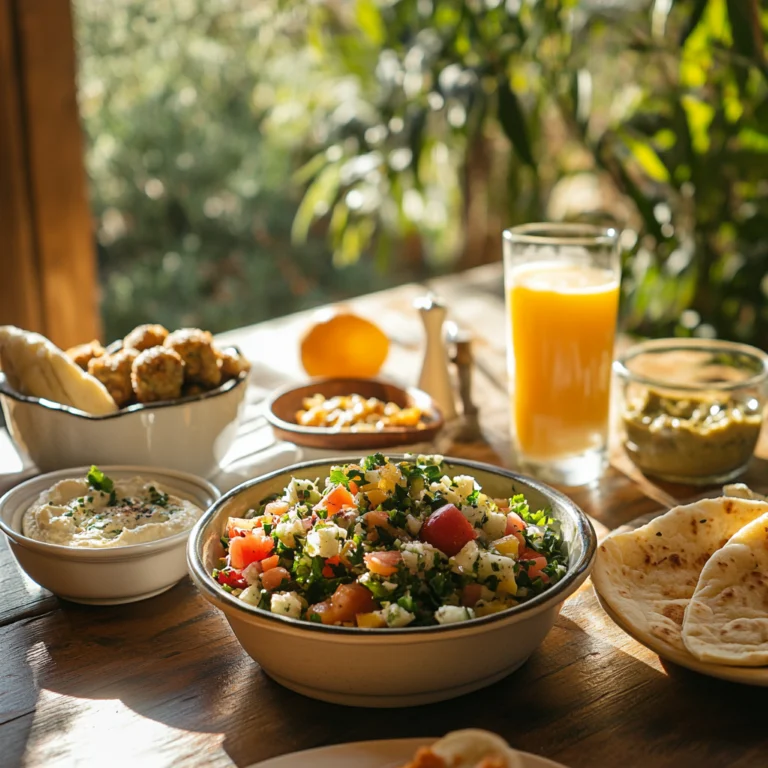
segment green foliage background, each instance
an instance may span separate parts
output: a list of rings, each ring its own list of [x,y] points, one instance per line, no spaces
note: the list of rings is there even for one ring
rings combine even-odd
[[[768,72],[765,43],[768,14],[756,0],[664,0],[606,3],[559,0],[325,0],[308,4],[297,0],[77,0],[81,104],[88,141],[88,164],[98,236],[106,335],[111,338],[146,320],[222,330],[339,298],[499,258],[501,228],[513,223],[550,218],[585,218],[617,221],[625,228],[624,326],[645,334],[719,335],[768,346]]]

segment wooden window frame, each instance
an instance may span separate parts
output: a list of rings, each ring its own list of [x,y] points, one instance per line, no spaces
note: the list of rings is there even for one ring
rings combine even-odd
[[[0,0],[0,324],[13,324],[43,333],[63,348],[99,337],[98,282],[92,219],[89,206],[76,83],[76,62],[71,5],[68,0]]]

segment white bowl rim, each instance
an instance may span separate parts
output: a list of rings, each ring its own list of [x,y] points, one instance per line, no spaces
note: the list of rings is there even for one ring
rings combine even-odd
[[[48,487],[61,480],[71,478],[76,479],[81,477],[89,471],[90,465],[63,469],[37,475],[13,487],[0,497],[0,529],[11,540],[17,544],[31,550],[36,550],[71,560],[107,560],[128,559],[141,556],[150,552],[172,547],[185,540],[190,535],[192,528],[154,541],[113,547],[95,548],[73,547],[36,540],[26,536],[6,522],[2,516],[2,510],[9,503],[43,481],[49,482]],[[163,478],[169,481],[180,480],[195,486],[209,495],[216,503],[222,494],[216,486],[201,477],[182,471],[142,465],[106,465],[98,467],[106,474],[117,472],[133,473],[163,482]]]
[[[478,627],[539,612],[564,599],[585,580],[594,561],[597,549],[597,536],[586,514],[571,499],[548,485],[533,478],[485,463],[443,455],[444,464],[455,464],[474,470],[489,472],[526,485],[560,504],[576,523],[576,537],[582,541],[583,554],[564,577],[549,589],[529,600],[511,608],[489,615],[451,624],[417,627],[383,628],[367,628],[326,625],[283,616],[252,606],[225,592],[203,568],[201,553],[205,528],[222,506],[245,490],[285,474],[313,467],[349,463],[350,457],[332,457],[300,462],[241,483],[219,498],[194,525],[187,546],[187,558],[190,576],[209,601],[222,604],[233,613],[241,612],[262,619],[306,631],[352,636],[384,636],[434,634]],[[385,454],[389,459],[397,461],[413,458],[413,454]]]
[[[157,409],[178,407],[220,396],[233,391],[246,383],[249,376],[249,371],[242,371],[236,378],[228,380],[214,389],[197,394],[183,397],[173,400],[160,401],[146,404],[137,403],[107,414],[97,415],[91,414],[64,404],[42,398],[21,394],[11,387],[5,375],[0,371],[0,395],[50,411],[58,411],[74,417],[96,422],[109,420]]]

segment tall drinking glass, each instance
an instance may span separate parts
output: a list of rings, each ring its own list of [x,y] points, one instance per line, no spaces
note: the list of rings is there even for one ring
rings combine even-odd
[[[527,471],[547,481],[569,485],[579,485],[595,481],[606,467],[611,373],[619,294],[620,267],[617,230],[582,224],[527,224],[504,231],[504,268],[508,315],[508,356],[513,442],[521,465]]]

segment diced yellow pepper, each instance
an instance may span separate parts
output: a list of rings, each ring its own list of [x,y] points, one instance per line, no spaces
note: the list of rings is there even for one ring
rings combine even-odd
[[[387,494],[381,490],[376,489],[367,492],[366,494],[372,509],[374,509],[380,505],[387,498]]]
[[[493,547],[501,554],[508,556],[517,557],[519,550],[519,540],[513,535],[508,535],[493,542]]]
[[[504,594],[511,595],[517,594],[517,585],[515,580],[513,576],[510,576],[499,583],[497,588],[497,592]]]
[[[480,617],[500,612],[510,607],[503,602],[499,601],[494,601],[486,603],[482,603],[475,606],[474,610],[477,617]]]
[[[371,612],[369,613],[357,614],[356,617],[357,626],[367,628],[382,628],[386,626],[386,622],[381,615],[376,612]]]
[[[373,482],[361,486],[361,490],[365,492],[371,491],[379,488],[378,483],[379,482]]]

